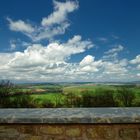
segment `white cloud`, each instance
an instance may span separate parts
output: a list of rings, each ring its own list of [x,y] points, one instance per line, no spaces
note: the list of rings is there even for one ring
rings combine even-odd
[[[104,53],[107,54],[112,54],[117,53],[123,50],[125,48],[121,45],[118,45],[118,46],[114,48],[109,50],[106,52]]]
[[[13,19],[8,18],[7,19],[9,22],[9,28],[13,31],[17,31],[21,32],[30,33],[34,32],[34,27],[33,29],[32,25],[29,24],[24,22],[25,21],[20,20],[16,21],[11,20]]]
[[[51,81],[55,82],[62,81],[112,81],[110,80],[115,81],[127,80],[125,81],[135,78],[136,80],[136,76],[132,78],[127,68],[127,61],[125,58],[117,62],[119,63],[114,63],[110,61],[96,60],[94,56],[90,55],[85,56],[80,62],[70,62],[68,61],[69,57],[73,54],[77,54],[86,51],[87,47],[89,46],[82,47],[72,46],[66,45],[70,43],[72,43],[73,45],[75,39],[71,39],[66,43],[64,44],[52,43],[46,46],[42,46],[41,44],[34,44],[30,46],[23,52],[1,53],[0,54],[0,74],[1,72],[0,78],[3,79],[9,79],[19,81],[33,81],[31,82],[38,81],[46,81],[50,82]]]
[[[137,70],[140,70],[140,63],[137,67]]]
[[[89,55],[85,56],[81,62],[79,64],[80,68],[78,69],[82,72],[87,72],[91,73],[98,72],[100,67],[104,64],[103,63],[102,60],[95,61],[95,57],[91,56],[92,55]]]
[[[32,40],[36,42],[44,39],[52,40],[55,36],[64,34],[66,29],[69,27],[69,23],[62,23],[62,24],[57,26],[51,27],[52,26],[44,27],[38,27],[34,33],[35,34],[28,34],[27,36],[31,38]]]
[[[11,51],[16,49],[16,44],[15,40],[10,40],[10,49]]]
[[[121,75],[126,73],[128,70],[123,66],[118,63],[106,62],[104,62],[104,73],[107,74],[117,74]]]
[[[135,58],[129,61],[130,64],[135,65],[132,67],[136,68],[134,69],[139,71],[140,69],[140,55],[137,55]]]
[[[72,37],[74,38],[68,40],[68,42],[62,44],[58,43],[52,43],[46,46],[44,46],[40,44],[33,44],[25,49],[24,52],[1,53],[0,52],[0,57],[1,61],[0,64],[1,68],[0,69],[0,74],[1,72],[0,78],[5,78],[24,81],[31,81],[35,79],[39,79],[37,80],[40,81],[48,79],[53,81],[55,75],[60,76],[61,74],[61,78],[59,77],[62,80],[66,79],[64,78],[70,79],[71,76],[75,73],[80,71],[80,67],[79,64],[75,63],[68,63],[68,59],[72,56],[71,55],[80,53],[85,51],[92,46],[93,46],[91,42],[87,40],[82,40],[81,36],[76,36]],[[75,74],[75,78],[77,77]]]
[[[72,12],[78,8],[78,2],[76,1],[69,1],[69,0],[65,2],[59,2],[54,0],[54,10],[48,17],[44,17],[41,22],[40,25],[36,26],[34,26],[22,20],[13,21],[12,19],[8,18],[7,19],[9,23],[9,26],[10,30],[14,31],[18,31],[22,33],[28,37],[33,41],[36,42],[45,39],[52,40],[55,36],[59,35],[64,34],[66,30],[70,25],[68,18],[68,14]]]
[[[65,3],[63,2],[59,2],[54,0],[53,2],[54,4],[54,12],[47,17],[42,19],[41,25],[42,24],[44,26],[51,26],[55,24],[61,24],[65,22],[67,22],[67,17],[68,13],[72,12],[78,8],[78,3],[75,1],[66,1]]]
[[[38,65],[38,64],[55,63],[65,62],[72,54],[75,54],[83,52],[91,46],[93,44],[89,41],[82,41],[80,36],[79,35],[80,39],[78,40],[76,40],[75,41],[76,36],[73,37],[73,38],[68,41],[68,42],[64,44],[52,43],[46,46],[42,46],[41,44],[33,44],[33,45],[28,47],[23,53],[21,52],[19,52],[15,53],[15,57],[10,63],[12,66],[14,63],[15,67],[19,65],[24,65],[25,62],[25,65],[31,65],[31,66],[35,64]],[[75,40],[72,44],[71,45],[70,40]]]
[[[62,81],[98,81],[121,80],[127,80],[134,75],[129,75],[129,71],[132,67],[128,68],[129,64],[137,64],[137,70],[140,69],[140,58],[139,54],[134,60],[129,61],[126,59],[118,59],[118,54],[125,48],[121,45],[115,46],[115,47],[105,52],[103,57],[97,61],[94,55],[87,55],[82,58],[80,62],[71,62],[70,59],[73,55],[81,53],[85,52],[91,48],[95,45],[89,40],[83,40],[80,35],[76,35],[64,43],[54,41],[54,37],[58,35],[64,34],[66,30],[70,25],[68,15],[76,10],[79,6],[77,1],[72,1],[68,0],[65,2],[60,2],[53,0],[54,8],[53,12],[48,16],[42,18],[40,25],[33,25],[27,22],[20,20],[15,21],[10,18],[7,18],[9,25],[10,30],[15,31],[21,32],[32,40],[31,42],[25,42],[20,40],[16,42],[13,40],[10,41],[11,46],[11,50],[13,50],[16,52],[6,53],[0,53],[0,79],[7,79],[19,81],[28,81],[32,82],[37,81],[37,82],[46,81],[50,82],[51,81],[55,82]],[[42,45],[40,41],[44,39],[48,39],[51,43],[47,45]],[[21,45],[26,47],[24,51],[20,52],[14,50]],[[100,38],[100,41],[108,42],[107,38]],[[135,73],[135,77],[140,75]]]
[[[90,55],[86,55],[80,62],[70,62],[68,61],[70,57],[74,54],[78,54],[82,52],[84,52],[88,49],[94,46],[89,40],[82,40],[81,36],[77,35],[70,39],[65,43],[59,44],[61,43],[52,43],[46,46],[44,46],[40,44],[33,44],[27,47],[23,52],[1,53],[0,54],[0,74],[1,72],[0,78],[3,79],[8,79],[18,81],[33,82],[44,81],[52,82],[65,81],[117,81],[126,80],[126,81],[131,77],[131,80],[137,76],[132,78],[131,75],[132,76],[129,72],[128,67],[127,69],[128,64],[128,60],[126,59],[121,59],[120,61],[114,62],[102,60],[101,59],[97,60],[96,60],[94,56]]]
[[[80,63],[81,66],[90,65],[93,61],[94,63],[94,57],[90,55],[88,55],[85,57],[84,58]]]
[[[136,58],[130,61],[131,64],[139,64],[140,62],[140,55],[137,55]]]
[[[118,56],[119,52],[123,51],[124,47],[122,45],[118,45],[118,46],[111,49],[103,53],[105,54],[102,58],[105,60],[114,61],[118,61]]]
[[[128,61],[126,58],[123,59],[119,61],[120,66],[127,66],[129,62]]]

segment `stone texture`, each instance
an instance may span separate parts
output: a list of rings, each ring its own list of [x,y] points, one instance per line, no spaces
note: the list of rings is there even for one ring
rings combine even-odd
[[[134,139],[135,140],[137,137],[137,129],[135,128],[123,128],[119,130],[119,135],[122,140],[128,140],[131,139],[129,140]]]
[[[134,107],[132,108],[63,108],[51,109],[52,108],[43,109],[0,109],[0,123],[6,123],[10,124],[15,123],[30,123],[34,124],[47,123],[54,124],[58,123],[62,124],[63,123],[67,124],[72,123],[87,123],[91,124],[108,123],[140,123],[140,108],[138,107]]]
[[[66,109],[61,109],[0,109],[0,140],[140,140],[140,108],[90,108]]]
[[[66,130],[66,136],[71,137],[80,137],[82,134],[82,130],[78,127],[72,127],[74,128],[70,128]]]
[[[1,124],[0,127],[0,140],[140,140],[140,124],[54,124],[56,125],[48,124],[10,124],[12,125],[5,124]],[[32,129],[33,127],[33,133],[32,131],[31,127]]]
[[[44,126],[40,128],[40,132],[44,134],[55,135],[62,135],[64,132],[64,128],[63,127],[55,126],[48,126],[44,127]]]
[[[116,136],[116,132],[114,127],[114,129],[110,126],[111,127],[103,126],[98,126],[96,127],[88,128],[87,130],[87,134],[88,138],[99,139],[109,140],[113,140]]]

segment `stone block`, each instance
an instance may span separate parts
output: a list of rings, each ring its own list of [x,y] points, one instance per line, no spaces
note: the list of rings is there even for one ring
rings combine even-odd
[[[81,130],[82,131],[79,127],[74,127],[72,128],[68,128],[66,131],[66,136],[73,137],[80,137],[82,134]]]
[[[44,126],[40,127],[40,133],[51,135],[62,135],[64,132],[64,128],[59,126]]]
[[[119,137],[123,140],[136,140],[137,138],[137,129],[133,128],[123,128],[119,130]]]
[[[116,136],[116,131],[111,128],[112,127],[106,127],[108,126],[104,127],[100,126],[94,126],[96,127],[88,128],[87,129],[87,137],[90,138],[97,139],[110,140],[114,140],[114,139]]]

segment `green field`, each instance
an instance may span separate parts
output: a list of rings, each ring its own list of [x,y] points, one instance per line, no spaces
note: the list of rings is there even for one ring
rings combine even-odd
[[[82,84],[69,84],[64,83],[60,84],[25,84],[17,85],[9,90],[9,94],[4,94],[7,93],[6,89],[5,87],[5,92],[3,87],[0,87],[0,91],[1,97],[0,103],[0,107],[12,108],[12,107],[16,108],[21,107],[38,108],[51,107],[55,108],[60,107],[125,107],[140,106],[140,86],[138,85],[109,85],[88,83]]]

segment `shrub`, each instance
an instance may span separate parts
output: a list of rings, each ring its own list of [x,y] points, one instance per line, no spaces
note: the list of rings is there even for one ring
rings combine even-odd
[[[95,92],[94,100],[93,104],[94,102],[94,107],[114,107],[118,106],[117,102],[115,101],[114,94],[114,90],[106,89],[97,89]]]
[[[17,95],[19,96],[15,96],[9,97],[11,96],[5,97],[3,97],[1,103],[0,102],[0,107],[5,108],[27,108],[34,107],[33,103],[32,102],[32,98],[30,96],[24,95]]]
[[[124,87],[120,88],[119,88],[117,92],[118,92],[117,95],[118,100],[123,104],[123,106],[127,107],[131,107],[133,102],[135,98],[135,94],[131,89]]]
[[[12,94],[15,89],[15,85],[8,80],[2,80],[0,83],[0,97],[5,97],[11,94]]]
[[[104,89],[96,89],[94,93],[92,91],[88,91],[88,90],[83,91],[83,104],[82,102],[83,107],[112,107],[117,106],[117,103],[114,98],[114,90]]]
[[[54,108],[55,106],[55,105],[51,100],[47,100],[41,104],[43,106],[41,107],[48,108]]]
[[[0,81],[0,107],[10,107],[11,102],[9,97],[8,97],[13,91],[15,87],[14,84],[13,84],[8,80],[4,80]]]
[[[92,91],[87,90],[83,90],[82,92],[81,90],[82,98],[83,96],[82,105],[84,107],[92,107],[93,105],[93,99],[94,95]]]
[[[21,108],[27,108],[34,107],[33,103],[32,102],[32,98],[28,95],[20,95],[12,97],[11,101],[10,102],[10,107]]]
[[[76,102],[76,95],[72,92],[70,92],[66,94],[65,97],[65,103],[66,107],[75,107],[76,105],[74,104],[78,104]]]

